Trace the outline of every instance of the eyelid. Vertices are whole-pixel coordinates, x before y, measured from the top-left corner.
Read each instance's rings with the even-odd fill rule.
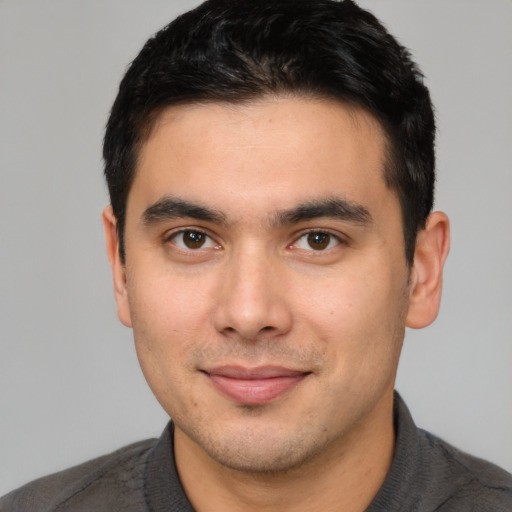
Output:
[[[336,246],[326,249],[320,250],[316,250],[312,248],[308,249],[303,249],[295,248],[298,250],[306,251],[319,254],[327,252],[331,250],[340,245],[348,245],[349,241],[347,236],[340,233],[327,228],[310,228],[301,231],[295,235],[293,240],[289,247],[293,249],[296,245],[300,239],[311,234],[317,233],[324,234],[328,235],[334,238],[337,242]]]
[[[208,250],[214,248],[220,248],[220,244],[218,243],[213,235],[203,228],[201,228],[194,226],[186,226],[184,227],[175,228],[169,232],[166,232],[163,238],[163,243],[172,243],[173,240],[181,234],[188,232],[196,232],[202,234],[213,242],[214,247],[201,247],[196,249],[186,248],[181,247],[175,243],[171,244],[179,250],[189,252],[198,252],[202,250]]]
[[[166,232],[163,237],[163,243],[168,243],[178,236],[188,231],[197,232],[203,234],[211,240],[216,247],[210,247],[194,249],[187,248],[189,249],[179,247],[176,243],[172,244],[179,250],[190,252],[198,252],[205,249],[221,248],[221,244],[217,241],[215,236],[208,230],[204,228],[195,226],[179,226],[181,227],[174,228]],[[349,244],[349,237],[346,235],[328,228],[306,228],[294,234],[292,242],[288,244],[288,248],[293,248],[301,238],[314,233],[322,233],[334,238],[337,242],[336,246]],[[308,249],[296,249],[320,254],[335,249],[332,246],[331,248],[322,250],[316,250],[312,248]]]

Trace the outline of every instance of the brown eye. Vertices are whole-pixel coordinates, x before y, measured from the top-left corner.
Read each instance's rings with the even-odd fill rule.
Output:
[[[323,231],[311,231],[300,236],[292,246],[297,249],[308,251],[319,251],[317,252],[328,250],[333,248],[341,243],[340,238],[333,234]]]
[[[206,236],[203,233],[195,231],[185,231],[183,234],[183,241],[186,246],[191,249],[196,249],[200,248],[204,245]]]
[[[332,237],[331,235],[327,233],[318,232],[314,232],[307,235],[307,242],[310,247],[315,250],[323,250],[328,247]]]
[[[184,230],[174,234],[170,240],[175,245],[181,249],[188,250],[193,250],[211,248],[216,246],[215,242],[207,235],[201,231],[193,230]]]

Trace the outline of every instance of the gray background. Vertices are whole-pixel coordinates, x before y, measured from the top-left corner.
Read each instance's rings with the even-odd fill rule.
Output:
[[[122,72],[149,35],[197,1],[88,0],[0,0],[0,494],[42,474],[69,466],[141,438],[159,435],[167,419],[145,384],[133,350],[131,332],[117,322],[108,265],[104,250],[100,213],[107,200],[102,175],[100,148],[104,124]],[[420,332],[408,332],[397,383],[418,423],[458,446],[512,470],[512,150],[512,2],[504,0],[365,0],[360,3],[374,11],[403,43],[410,48],[424,70],[437,109],[439,126],[437,207],[445,210],[452,219],[453,243],[445,277],[445,293],[440,316],[435,325]]]

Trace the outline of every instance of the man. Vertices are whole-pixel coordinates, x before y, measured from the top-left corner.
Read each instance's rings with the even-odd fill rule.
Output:
[[[109,120],[104,145],[105,170],[112,203],[103,216],[120,321],[133,328],[138,357],[151,389],[173,421],[158,442],[148,440],[24,487],[1,500],[0,510],[195,510],[199,511],[304,510],[511,510],[512,479],[505,471],[464,454],[415,427],[403,401],[392,391],[405,327],[424,328],[436,318],[441,294],[442,269],[449,247],[449,222],[442,212],[432,212],[434,173],[434,121],[428,92],[409,56],[372,16],[349,1],[216,1],[209,2],[175,20],[147,43],[124,77]]]

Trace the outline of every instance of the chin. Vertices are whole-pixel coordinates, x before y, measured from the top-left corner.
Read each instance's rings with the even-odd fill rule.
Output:
[[[316,441],[311,441],[316,437],[303,430],[299,432],[291,429],[273,429],[268,427],[260,429],[245,428],[236,432],[231,431],[227,436],[210,436],[207,440],[194,440],[210,458],[225,467],[238,472],[266,474],[287,472],[301,466],[326,449],[327,439],[320,441],[317,436]]]
[[[311,457],[297,451],[288,447],[279,447],[273,446],[268,449],[260,445],[247,448],[246,446],[231,446],[229,450],[217,451],[209,454],[216,462],[227,468],[238,472],[256,474],[271,474],[287,472],[303,465]]]

